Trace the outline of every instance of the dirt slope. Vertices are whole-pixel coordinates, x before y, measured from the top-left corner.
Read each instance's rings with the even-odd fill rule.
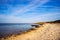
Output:
[[[47,23],[45,24],[41,27],[40,27],[35,30],[33,30],[29,32],[27,32],[24,34],[19,35],[15,36],[9,37],[6,39],[5,40],[60,40],[60,23],[51,24]],[[3,40],[5,39],[1,39]]]

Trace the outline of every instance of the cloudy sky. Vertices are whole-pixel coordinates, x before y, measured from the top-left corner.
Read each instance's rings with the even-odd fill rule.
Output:
[[[60,0],[0,0],[0,23],[31,23],[45,21],[49,21],[56,20],[60,20]]]

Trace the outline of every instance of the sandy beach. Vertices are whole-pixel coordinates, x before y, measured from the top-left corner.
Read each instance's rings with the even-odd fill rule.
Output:
[[[36,30],[31,30],[22,34],[20,34],[15,36],[13,35],[10,37],[4,38],[6,39],[2,38],[1,40],[60,40],[60,23],[51,23],[53,24],[49,23],[47,23],[43,24],[41,27],[34,29]]]

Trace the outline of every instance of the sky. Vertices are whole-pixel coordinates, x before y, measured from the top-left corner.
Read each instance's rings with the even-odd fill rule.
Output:
[[[0,0],[0,23],[31,23],[40,22],[49,21],[60,20],[60,0]]]

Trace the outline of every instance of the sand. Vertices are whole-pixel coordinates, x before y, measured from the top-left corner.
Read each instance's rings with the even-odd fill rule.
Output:
[[[37,28],[34,30],[28,31],[30,32],[22,33],[24,34],[14,36],[14,35],[5,39],[4,38],[0,40],[60,40],[60,23],[51,23],[53,24],[49,23],[47,23],[41,26],[42,27]]]

